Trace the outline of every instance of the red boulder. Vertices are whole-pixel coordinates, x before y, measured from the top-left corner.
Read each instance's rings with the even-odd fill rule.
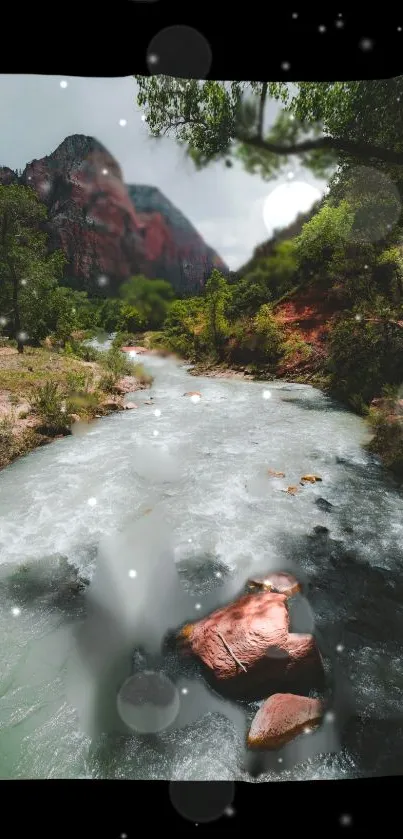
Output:
[[[248,736],[247,743],[250,749],[277,749],[289,742],[307,729],[309,731],[320,724],[323,714],[323,707],[320,701],[312,698],[290,694],[274,694],[261,707],[254,718]]]
[[[289,633],[289,617],[286,603],[287,597],[283,594],[265,591],[258,594],[248,594],[237,601],[220,609],[198,622],[184,627],[179,635],[184,650],[191,653],[201,660],[206,669],[206,675],[217,689],[239,699],[258,699],[282,685],[300,684],[312,686],[318,676],[323,681],[323,667],[314,636]]]

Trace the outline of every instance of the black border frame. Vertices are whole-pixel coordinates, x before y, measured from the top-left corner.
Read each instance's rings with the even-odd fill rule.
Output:
[[[403,73],[403,12],[361,11],[300,11],[294,7],[277,9],[261,4],[236,11],[230,3],[185,4],[172,0],[118,0],[104,9],[94,3],[71,3],[65,8],[47,6],[24,8],[17,30],[14,5],[1,10],[3,35],[11,38],[7,53],[1,54],[2,73],[84,76],[123,76],[149,74],[146,59],[148,45],[155,34],[163,28],[177,24],[191,26],[202,32],[212,46],[213,62],[209,77],[218,79],[331,80],[393,77]],[[236,783],[233,817],[224,817],[216,822],[195,826],[176,813],[169,799],[169,782],[26,780],[11,789],[15,803],[8,801],[6,781],[2,780],[3,816],[9,811],[11,832],[18,836],[36,832],[42,837],[130,837],[150,828],[228,831],[262,829],[267,831],[305,828],[311,833],[378,831],[400,823],[400,794],[403,790],[402,777],[396,776],[370,779],[298,782]],[[369,51],[360,47],[363,38],[374,42]],[[352,817],[350,826],[342,823],[343,814]],[[283,62],[291,64],[287,72],[281,66]],[[341,17],[344,26],[334,25]]]

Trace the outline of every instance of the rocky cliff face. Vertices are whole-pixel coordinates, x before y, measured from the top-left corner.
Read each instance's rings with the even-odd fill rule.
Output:
[[[163,277],[169,280],[177,290],[191,291],[199,289],[208,278],[213,268],[217,268],[228,274],[227,267],[213,249],[206,245],[198,232],[186,218],[157,188],[144,185],[128,185],[127,190],[143,230],[143,252],[148,268],[148,275],[154,277]]]
[[[33,187],[48,209],[48,230],[51,249],[63,248],[68,260],[65,277],[73,287],[94,292],[101,287],[113,295],[120,284],[132,275],[143,273],[147,276],[168,279],[178,292],[193,292],[202,286],[215,266],[227,272],[226,266],[181,213],[154,187],[124,184],[120,167],[110,153],[94,138],[81,135],[74,135],[65,139],[52,154],[28,164],[20,177],[5,166],[0,171],[0,183],[6,185],[15,181]]]

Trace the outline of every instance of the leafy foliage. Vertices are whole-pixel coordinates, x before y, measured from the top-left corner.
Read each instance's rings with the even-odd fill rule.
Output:
[[[364,411],[374,397],[380,394],[386,384],[392,385],[400,383],[403,379],[403,329],[386,318],[376,321],[359,315],[360,320],[350,317],[343,316],[334,324],[330,337],[330,368],[333,390],[343,399],[348,402],[356,409]]]
[[[388,415],[387,410],[388,404],[379,410],[371,410],[369,414],[369,421],[375,435],[367,445],[368,450],[372,453],[381,457],[383,462],[395,475],[399,480],[403,480],[403,428],[401,417]],[[393,402],[391,407],[389,403],[389,410],[393,412]]]
[[[174,299],[174,292],[171,284],[164,280],[155,279],[151,280],[143,276],[138,276],[132,278],[121,286],[120,293],[124,304],[121,308],[117,326],[119,330],[132,332],[142,328],[149,329],[158,329],[165,320],[168,310],[170,301]]]
[[[48,380],[43,385],[38,387],[32,399],[32,407],[41,420],[43,431],[50,435],[65,434],[71,423],[71,417],[66,409],[64,396],[59,387],[58,383]]]
[[[208,351],[208,344],[206,338],[206,315],[205,302],[203,298],[198,297],[174,301],[170,307],[164,325],[162,343],[173,352],[189,360],[194,361],[204,356]]]
[[[260,259],[251,271],[243,275],[231,288],[231,299],[228,306],[228,310],[232,319],[236,319],[241,316],[250,316],[256,313],[260,306],[266,303],[274,302],[292,288],[296,281],[298,263],[296,256],[296,244],[292,239],[277,243],[271,255]]]
[[[206,337],[213,351],[221,358],[223,357],[223,352],[225,340],[228,335],[229,327],[227,316],[227,309],[230,296],[230,292],[228,284],[223,275],[215,268],[208,280],[205,287],[206,329]]]
[[[42,231],[46,216],[46,208],[39,200],[34,191],[26,187],[10,185],[0,187],[0,306],[2,315],[9,325],[9,334],[17,340],[19,351],[23,350],[24,339],[21,337],[25,332],[33,342],[38,341],[47,335],[51,308],[54,304],[54,294],[65,263],[65,258],[61,251],[48,255],[46,234]]]
[[[134,364],[129,358],[116,347],[113,347],[105,353],[101,353],[100,361],[106,369],[117,377],[121,377],[127,375],[134,375]]]
[[[292,86],[279,82],[228,82],[183,80],[154,76],[150,78],[136,77],[138,85],[138,104],[142,109],[152,137],[173,136],[183,145],[197,166],[204,166],[217,159],[239,158],[248,172],[257,173],[266,180],[278,175],[291,156],[297,154],[301,163],[321,178],[334,172],[338,164],[354,160],[364,160],[370,165],[389,160],[388,151],[402,152],[403,110],[395,107],[403,93],[403,77],[396,79],[322,83],[300,82]],[[267,126],[266,107],[270,99],[280,102],[283,106],[272,126]]]

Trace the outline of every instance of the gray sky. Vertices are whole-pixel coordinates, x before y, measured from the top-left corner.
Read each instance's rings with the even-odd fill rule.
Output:
[[[126,183],[144,183],[156,186],[187,216],[211,246],[215,248],[233,270],[239,267],[250,257],[255,246],[268,238],[273,228],[282,226],[294,219],[299,209],[307,209],[299,204],[301,192],[294,194],[289,181],[279,198],[266,205],[266,225],[263,219],[263,208],[267,197],[276,186],[275,182],[264,183],[258,176],[247,175],[239,166],[228,169],[221,163],[215,164],[200,172],[196,172],[191,161],[185,159],[183,152],[172,139],[150,140],[136,101],[136,86],[132,77],[103,79],[29,75],[0,75],[0,111],[2,119],[0,139],[0,165],[23,169],[27,162],[51,153],[68,135],[79,133],[94,136],[114,155],[122,169]],[[309,173],[298,171],[296,180],[323,187]],[[119,125],[120,119],[128,121],[124,128]],[[61,80],[68,81],[67,87],[60,87]],[[273,103],[273,115],[277,106]]]

